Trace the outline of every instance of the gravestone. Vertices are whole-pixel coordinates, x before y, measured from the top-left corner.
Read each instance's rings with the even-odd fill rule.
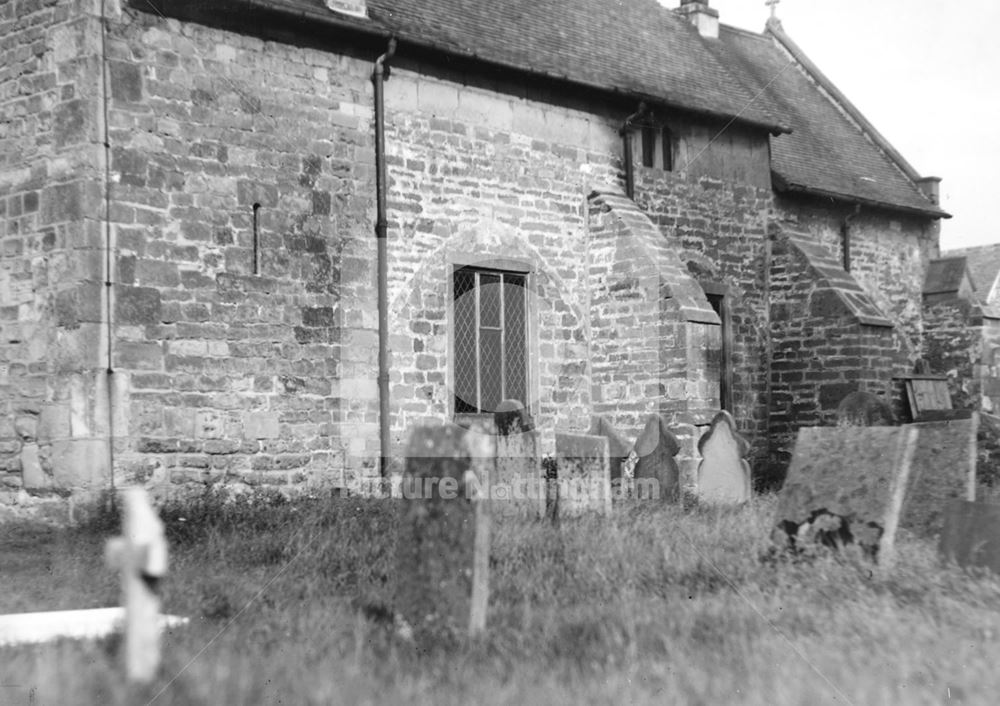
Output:
[[[496,430],[496,470],[490,492],[493,514],[529,518],[542,517],[545,513],[546,490],[539,450],[540,441],[538,433],[534,430],[531,418],[518,400],[504,400],[494,414]]]
[[[883,400],[871,393],[864,391],[854,391],[845,396],[839,404],[837,410],[837,426],[853,426],[858,427],[881,426],[893,426],[897,423],[891,409]]]
[[[401,488],[401,509],[397,531],[395,609],[418,643],[425,645],[444,640],[452,640],[463,634],[477,634],[485,629],[488,586],[490,515],[482,490],[489,488],[489,466],[493,461],[492,437],[478,429],[466,430],[454,425],[436,427],[418,427],[412,432],[406,448],[406,459]]]
[[[751,496],[751,482],[749,465],[744,458],[749,451],[749,444],[736,430],[735,423],[731,415],[725,411],[721,411],[714,417],[708,430],[698,442],[698,451],[703,458],[698,467],[698,495],[701,500],[710,503],[740,503],[749,500]]]
[[[953,500],[947,504],[944,511],[943,528],[939,544],[939,551],[944,558],[963,567],[977,567],[989,569],[1000,576],[1000,505],[960,500]]]
[[[151,506],[146,492],[140,488],[129,488],[123,492],[124,508],[122,528],[123,536],[109,540],[106,549],[106,560],[109,566],[120,570],[125,612],[125,634],[124,639],[126,674],[130,681],[147,683],[155,677],[160,663],[160,632],[161,628],[159,582],[166,573],[168,557],[163,524]]]
[[[557,467],[557,511],[559,517],[577,516],[589,511],[611,514],[611,498],[609,443],[607,437],[560,433],[556,432]]]
[[[634,473],[637,497],[654,497],[666,501],[678,500],[680,493],[680,472],[675,457],[680,448],[679,442],[668,427],[668,421],[663,415],[655,414],[649,416],[642,432],[637,439],[635,445],[635,452],[638,457]],[[644,495],[643,487],[650,482],[655,482],[657,492],[655,496]]]
[[[799,429],[791,464],[779,498],[773,538],[777,544],[794,547],[806,540],[832,545],[856,543],[887,565],[892,561],[893,547],[919,431],[911,426],[901,427],[813,427]]]
[[[910,407],[912,418],[917,421],[931,420],[936,418],[949,417],[953,411],[950,393],[946,376],[925,375],[915,375],[905,379],[905,386]]]
[[[623,467],[633,449],[633,445],[617,430],[604,415],[593,415],[591,419],[591,425],[587,435],[594,436],[602,436],[608,439],[610,464],[610,476],[613,483],[620,480],[623,474]]]
[[[937,421],[908,425],[918,430],[918,439],[903,507],[900,525],[919,536],[929,537],[940,534],[943,529],[945,507],[952,500],[975,500],[978,415],[974,413],[971,419]]]

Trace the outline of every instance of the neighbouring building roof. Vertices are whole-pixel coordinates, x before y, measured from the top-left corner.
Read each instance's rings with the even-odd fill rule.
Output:
[[[948,215],[921,193],[914,182],[920,177],[784,33],[778,22],[769,22],[765,33],[759,34],[722,26],[719,39],[704,38],[682,15],[649,0],[367,0],[369,20],[331,12],[321,0],[158,0],[156,9],[164,14],[211,22],[216,8],[231,18],[242,12],[267,11],[370,33],[396,36],[404,52],[406,44],[587,86],[653,100],[687,110],[738,120],[765,128],[772,132],[772,165],[777,189],[810,193],[940,217]],[[136,7],[150,11],[150,0],[131,0]]]
[[[958,293],[962,289],[963,281],[967,277],[968,268],[967,259],[963,257],[944,257],[932,261],[928,264],[928,268],[923,289],[923,294],[930,295]]]
[[[997,285],[1000,277],[1000,244],[957,249],[943,252],[941,257],[929,263],[923,291],[925,301],[948,301],[953,298],[966,299],[976,305],[976,311],[989,318],[1000,319],[1000,292]]]
[[[996,284],[1000,270],[1000,244],[962,248],[941,252],[942,258],[936,262],[959,259],[966,260],[973,287],[979,299],[985,303],[1000,303],[1000,294],[997,290]]]

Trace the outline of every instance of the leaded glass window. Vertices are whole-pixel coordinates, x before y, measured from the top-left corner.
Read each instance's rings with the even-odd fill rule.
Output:
[[[526,275],[483,268],[463,267],[454,272],[455,360],[455,413],[492,413],[503,399],[517,399],[527,406],[526,323]]]

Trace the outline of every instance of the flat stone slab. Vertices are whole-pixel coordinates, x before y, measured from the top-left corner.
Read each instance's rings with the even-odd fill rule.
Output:
[[[493,464],[492,436],[450,425],[438,427],[419,427],[411,433],[406,452],[406,466],[401,480],[402,508],[397,529],[395,608],[418,642],[424,643],[481,631],[485,627],[488,587],[489,536],[490,526],[489,506],[478,493],[489,487],[489,474],[483,463]]]
[[[122,606],[109,608],[39,612],[0,615],[0,646],[11,646],[44,643],[61,639],[97,639],[107,637],[124,629],[125,621],[125,610]],[[169,615],[159,615],[159,625],[161,630],[185,625],[189,623],[189,618]]]
[[[856,542],[877,554],[881,564],[891,561],[896,530],[899,523],[912,460],[916,449],[918,430],[909,427],[812,427],[799,429],[792,462],[779,497],[774,538],[780,543],[792,542],[811,526],[823,525],[829,528],[829,538],[844,542]],[[835,529],[830,523],[833,519],[840,521]]]
[[[557,469],[557,507],[559,517],[577,516],[587,512],[610,514],[612,505],[609,444],[607,437],[560,433],[556,432]]]
[[[622,478],[622,466],[628,459],[633,448],[633,444],[628,441],[625,436],[620,433],[604,415],[593,415],[591,419],[591,425],[587,435],[594,436],[602,436],[607,438],[609,443],[610,469],[612,481]]]
[[[951,500],[975,500],[978,416],[974,414],[970,419],[929,422],[907,425],[917,429],[919,434],[904,502],[900,525],[919,536],[928,537],[939,535],[943,531],[945,507]]]
[[[698,470],[698,496],[703,502],[722,504],[734,504],[748,501],[752,493],[751,486],[750,467],[744,459],[750,448],[748,442],[737,432],[735,422],[729,412],[721,411],[714,417],[708,430],[698,442],[698,450],[702,457]]]
[[[490,490],[493,515],[515,516],[531,519],[543,517],[545,513],[546,485],[539,454],[540,439],[536,431],[496,436],[496,466]]]
[[[946,560],[954,562],[963,567],[975,567],[986,568],[1000,576],[1000,505],[959,500],[953,500],[945,506],[942,532],[939,544],[939,551]]]

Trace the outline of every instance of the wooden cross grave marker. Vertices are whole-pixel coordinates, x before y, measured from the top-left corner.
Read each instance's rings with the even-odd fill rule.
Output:
[[[125,611],[125,661],[128,680],[136,682],[149,682],[155,677],[161,659],[160,640],[161,625],[160,614],[161,601],[158,591],[159,580],[166,574],[168,560],[164,526],[152,507],[145,491],[140,488],[130,488],[123,493],[125,507],[123,521],[122,536],[108,540],[105,554],[108,567],[120,569]]]

